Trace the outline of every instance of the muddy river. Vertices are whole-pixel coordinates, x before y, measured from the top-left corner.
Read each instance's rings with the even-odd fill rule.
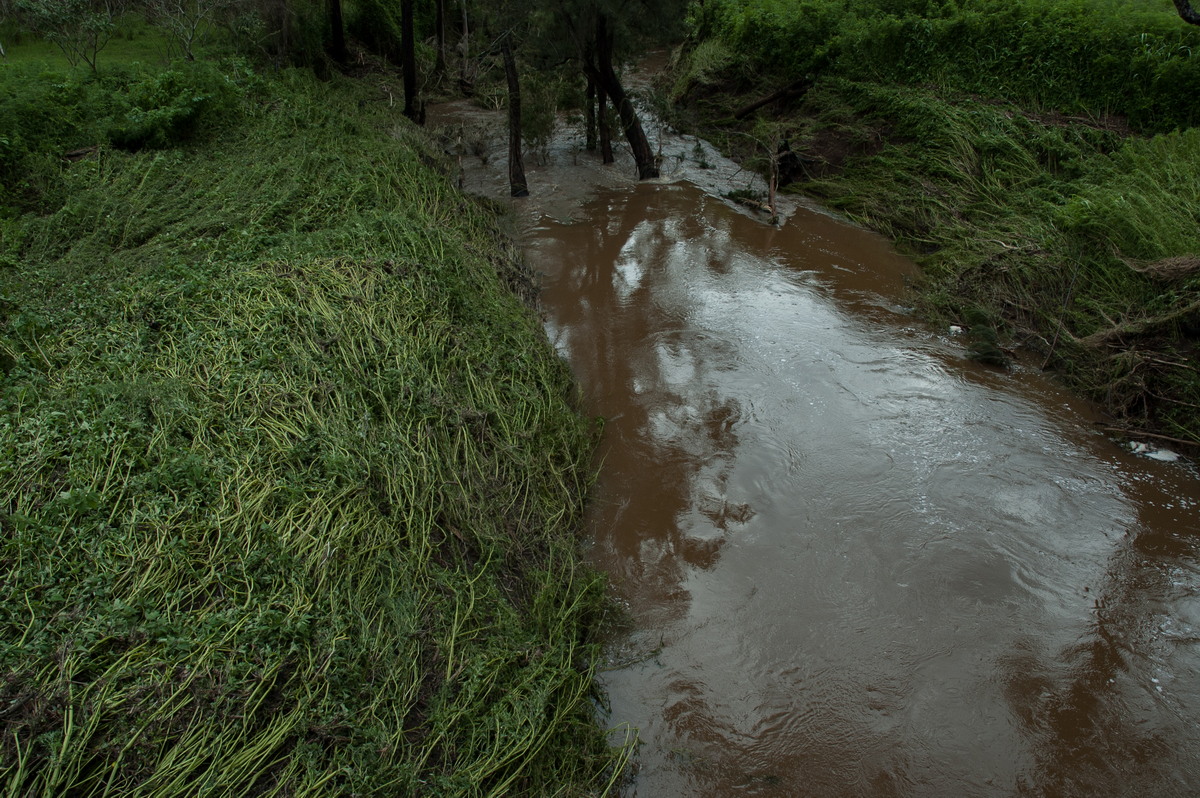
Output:
[[[1190,465],[1134,455],[1103,434],[1097,413],[1028,367],[1005,372],[972,364],[958,335],[924,326],[902,304],[912,266],[878,237],[802,205],[785,205],[779,227],[717,196],[752,180],[700,142],[650,130],[664,152],[664,179],[637,185],[628,161],[601,168],[568,131],[529,160],[530,199],[513,202],[529,261],[543,274],[546,331],[578,376],[589,413],[606,418],[600,475],[591,504],[589,553],[629,615],[626,627],[611,643],[603,680],[614,741],[637,738],[626,796],[1194,796],[1200,790],[1200,483]],[[490,115],[451,105],[431,114],[464,142],[464,186],[499,198],[506,193],[502,136],[485,131]]]

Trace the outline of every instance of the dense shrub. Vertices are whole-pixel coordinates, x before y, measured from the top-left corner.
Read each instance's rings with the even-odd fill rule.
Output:
[[[143,76],[130,82],[122,99],[125,106],[123,113],[116,115],[107,135],[114,145],[129,149],[166,147],[185,140],[195,134],[205,125],[215,125],[235,111],[243,89],[234,79],[208,64],[193,64],[159,73]]]
[[[208,63],[185,63],[161,72],[135,66],[91,74],[51,72],[32,64],[0,68],[0,215],[11,215],[23,209],[55,204],[65,153],[92,146],[111,145],[129,149],[160,148],[179,144],[207,128],[216,128],[236,112],[240,100],[256,82],[243,65],[235,62],[220,68]]]

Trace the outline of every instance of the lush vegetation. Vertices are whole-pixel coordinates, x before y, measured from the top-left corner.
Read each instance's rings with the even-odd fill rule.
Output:
[[[921,298],[926,311],[971,326],[976,354],[989,362],[1006,362],[1015,346],[1036,352],[1035,364],[1059,368],[1066,378],[1130,423],[1185,441],[1200,442],[1200,372],[1196,367],[1200,320],[1200,181],[1200,107],[1189,88],[1200,76],[1200,28],[1184,25],[1169,3],[1059,0],[841,3],[827,0],[711,0],[692,9],[693,34],[675,71],[673,93],[682,119],[794,182],[793,186],[890,235],[918,257],[927,275]],[[804,99],[770,103],[740,122],[732,110],[795,81]]]
[[[578,795],[599,792],[616,771],[615,758],[593,718],[594,632],[604,609],[602,582],[579,566],[573,541],[587,480],[591,432],[573,410],[573,386],[528,306],[531,281],[486,209],[458,194],[413,126],[400,123],[378,81],[320,83],[301,71],[263,78],[239,62],[66,75],[33,66],[0,66],[0,137],[4,216],[0,221],[0,704],[0,783],[8,795]]]
[[[1168,2],[1153,3],[1142,0],[1021,0],[970,0],[942,3],[896,0],[847,4],[825,0],[721,0],[693,8],[693,33],[702,38],[716,37],[740,53],[749,53],[762,70],[798,73],[815,70],[873,82],[914,84],[933,83],[940,87],[1074,113],[1121,114],[1141,129],[1166,130],[1200,121],[1200,108],[1182,88],[1200,79],[1200,53],[1193,59],[1193,50],[1200,49],[1200,29],[1183,24]]]

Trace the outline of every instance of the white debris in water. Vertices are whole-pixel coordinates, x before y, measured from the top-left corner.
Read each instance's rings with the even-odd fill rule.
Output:
[[[1143,442],[1129,442],[1130,452],[1152,459],[1164,462],[1175,462],[1179,460],[1180,455],[1168,449],[1154,447],[1153,445]]]

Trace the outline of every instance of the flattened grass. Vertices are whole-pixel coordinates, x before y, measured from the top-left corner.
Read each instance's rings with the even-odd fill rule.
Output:
[[[592,434],[574,411],[570,376],[544,339],[538,320],[510,288],[528,288],[528,278],[486,211],[457,194],[419,138],[368,88],[341,83],[328,87],[298,73],[281,75],[240,123],[214,143],[132,154],[104,149],[64,171],[64,205],[49,216],[5,220],[0,258],[0,557],[6,577],[0,584],[0,783],[8,794],[145,795],[584,795],[602,791],[620,760],[593,721],[594,631],[603,611],[602,581],[578,565],[575,543]]]

